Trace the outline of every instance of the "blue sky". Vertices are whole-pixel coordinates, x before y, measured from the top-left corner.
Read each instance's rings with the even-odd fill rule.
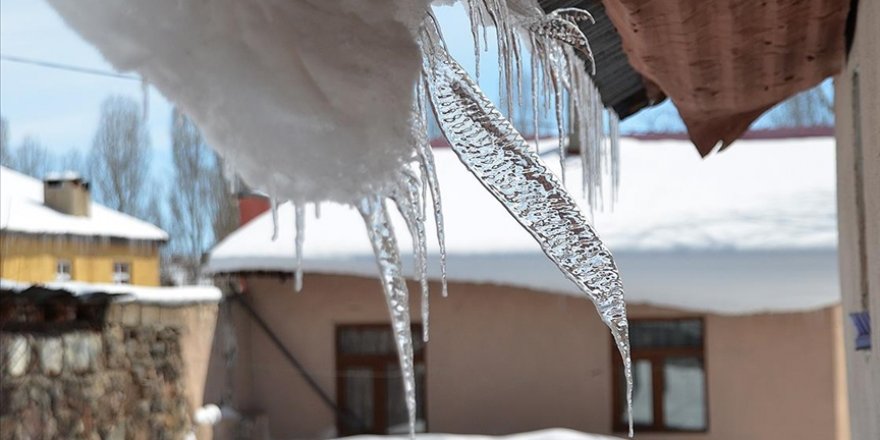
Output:
[[[61,153],[74,149],[84,150],[89,148],[98,119],[99,104],[109,94],[121,94],[142,100],[141,82],[78,73],[4,61],[0,63],[0,113],[10,122],[10,142],[17,146],[25,135],[35,136],[50,150]],[[114,70],[93,47],[68,28],[61,18],[43,0],[0,0],[0,54],[16,56],[109,71]],[[438,16],[446,31],[445,37],[452,53],[471,72],[474,65],[473,46],[466,17],[462,8],[457,6],[438,8]],[[168,158],[171,104],[155,89],[149,88],[149,127],[151,142],[158,156]],[[622,131],[645,131],[678,130],[684,127],[671,104],[666,103],[656,108],[644,111],[624,122]],[[491,48],[481,58],[481,83],[489,96],[497,95],[498,81],[495,51]],[[156,167],[167,167],[167,161],[160,160]]]

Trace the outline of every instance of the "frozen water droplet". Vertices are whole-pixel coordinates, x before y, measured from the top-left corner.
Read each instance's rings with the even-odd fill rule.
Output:
[[[387,208],[379,195],[371,195],[360,201],[358,208],[365,222],[367,232],[373,248],[380,274],[380,278],[390,314],[392,329],[398,354],[402,376],[406,406],[409,418],[409,430],[410,438],[415,439],[416,398],[412,340],[407,286],[401,270],[401,264],[397,242],[388,215]]]
[[[270,207],[272,219],[273,226],[272,231],[272,241],[275,241],[277,239],[279,231],[278,216],[278,204],[276,199],[273,196],[270,200]]]
[[[294,290],[299,293],[302,289],[303,277],[303,250],[305,222],[305,214],[304,205],[297,203],[295,206],[295,238],[296,264],[294,282]]]

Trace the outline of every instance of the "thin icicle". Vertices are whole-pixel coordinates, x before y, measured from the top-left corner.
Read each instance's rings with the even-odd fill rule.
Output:
[[[422,171],[423,181],[426,181],[431,194],[437,236],[440,253],[441,279],[441,291],[444,298],[448,296],[447,270],[444,222],[443,220],[441,194],[432,150],[428,142],[418,140],[416,147],[419,163]],[[417,86],[417,114],[422,115],[427,111],[427,85],[422,77]],[[419,116],[423,123],[425,117]],[[428,200],[424,199],[426,205]],[[426,44],[434,44],[430,42]]]
[[[538,87],[538,57],[534,54],[530,57],[531,71],[531,85],[532,103],[533,119],[534,135],[535,151],[539,153],[539,137],[540,139],[539,130],[539,110],[538,98],[539,94]],[[535,46],[533,43],[533,50]]]
[[[522,137],[454,60],[441,48],[433,46],[426,56],[424,69],[434,110],[443,132],[462,162],[536,240],[544,252],[574,284],[592,300],[602,319],[610,329],[625,366],[628,408],[631,408],[632,380],[627,318],[622,285],[617,268],[609,251],[597,236],[567,192],[534,152],[530,151]]]
[[[149,83],[145,75],[141,75],[141,83],[142,105],[142,121],[147,123],[149,112]]]
[[[412,340],[407,287],[402,273],[398,246],[386,207],[379,195],[371,195],[360,201],[358,208],[364,219],[368,235],[372,245],[380,274],[380,277],[391,319],[391,323],[398,354],[409,421],[409,432],[411,440],[415,438],[416,398]]]
[[[278,208],[277,201],[274,197],[270,197],[270,207],[272,219],[273,226],[272,233],[272,241],[275,241],[277,239],[279,231],[278,218]]]
[[[421,308],[423,331],[423,340],[427,343],[429,332],[429,288],[427,272],[427,242],[425,229],[424,202],[420,191],[422,187],[421,179],[409,169],[404,169],[398,184],[390,194],[406,224],[412,238],[415,269],[415,278],[419,281],[422,295]]]
[[[295,203],[295,231],[296,265],[294,283],[294,290],[299,293],[302,290],[303,276],[303,247],[305,232],[305,210],[303,204]]]
[[[619,125],[619,118],[617,114],[613,109],[608,108],[609,126],[609,136],[611,163],[612,201],[616,204],[620,180],[620,149],[619,142],[620,138]]]
[[[315,202],[314,205],[314,213],[315,219],[320,219],[321,217],[321,203],[319,202]]]

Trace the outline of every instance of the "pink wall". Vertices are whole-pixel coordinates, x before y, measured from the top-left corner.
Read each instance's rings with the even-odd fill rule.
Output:
[[[566,427],[588,432],[609,433],[611,428],[611,351],[609,335],[588,300],[521,289],[485,285],[451,284],[449,298],[432,297],[431,338],[426,350],[428,423],[431,432],[503,434],[552,427]],[[643,439],[834,440],[837,421],[835,406],[840,395],[835,379],[834,331],[836,307],[815,312],[737,317],[706,316],[706,357],[709,403],[709,432],[704,434],[638,434]],[[276,277],[253,277],[248,280],[250,301],[330,396],[335,397],[334,328],[338,324],[387,322],[387,311],[376,279],[306,274],[303,293],[294,293],[290,282],[280,283]],[[249,326],[243,313],[234,314],[239,333],[238,404],[245,410],[266,413],[272,434],[279,438],[313,438],[333,434],[334,416],[254,324]],[[632,317],[695,316],[686,313],[638,306],[630,308]],[[412,302],[414,316],[418,315],[417,301]]]

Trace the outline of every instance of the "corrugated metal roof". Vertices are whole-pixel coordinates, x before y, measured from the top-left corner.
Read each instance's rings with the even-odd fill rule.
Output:
[[[601,1],[595,0],[540,0],[539,4],[546,12],[561,8],[574,7],[589,11],[595,19],[595,24],[581,24],[581,29],[589,40],[596,64],[596,73],[593,78],[600,92],[604,106],[613,108],[622,119],[651,104],[646,92],[642,76],[631,67],[622,48],[619,34],[606,14]]]

